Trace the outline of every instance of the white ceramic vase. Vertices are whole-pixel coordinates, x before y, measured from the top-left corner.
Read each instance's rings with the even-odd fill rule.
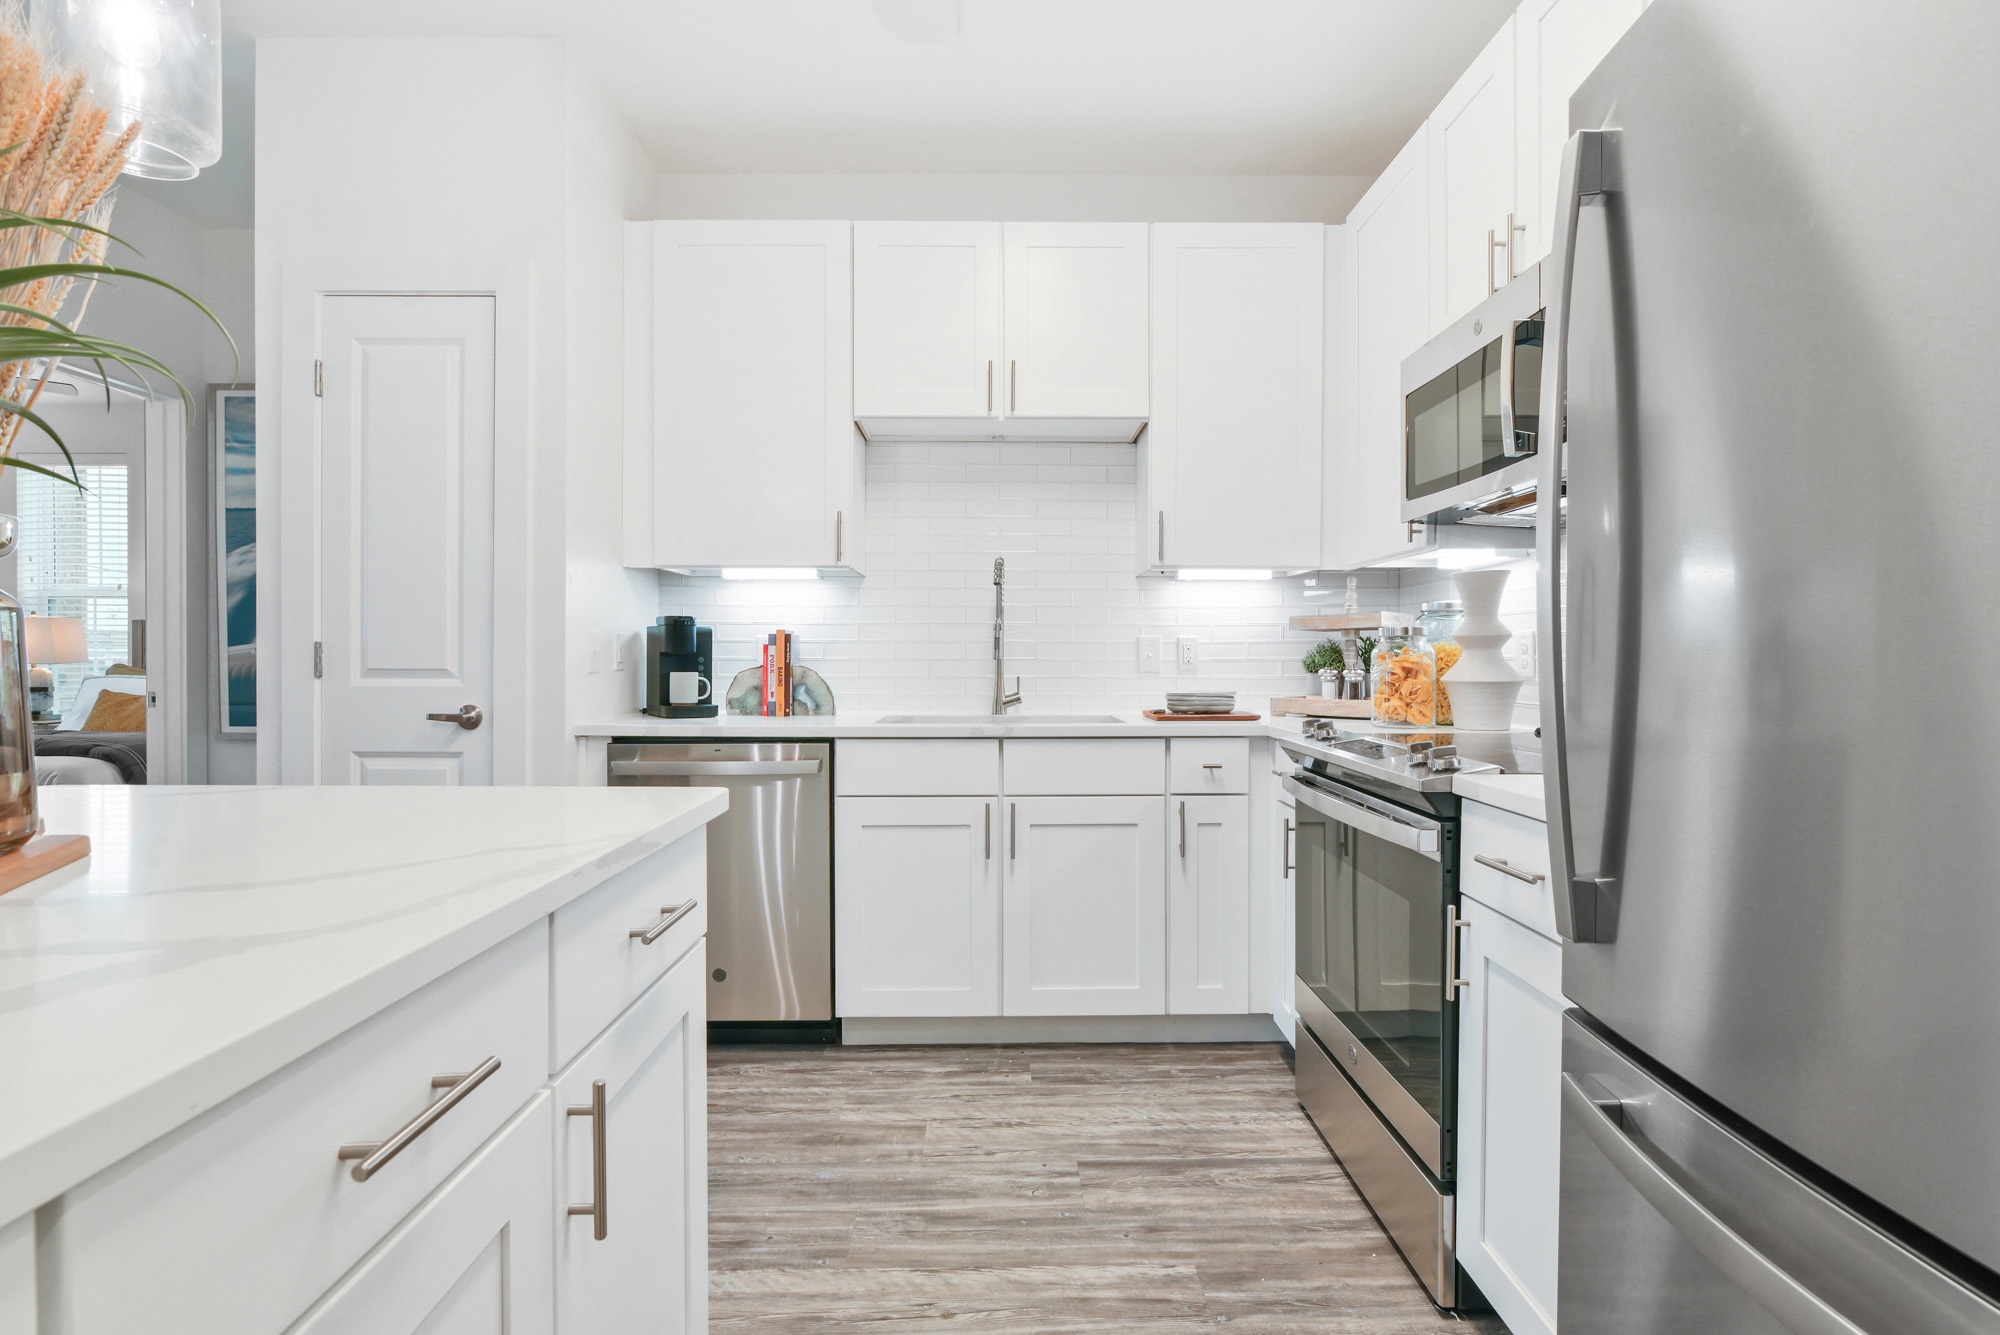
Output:
[[[1513,634],[1499,618],[1498,609],[1510,572],[1505,570],[1457,572],[1452,578],[1465,612],[1454,636],[1464,653],[1442,681],[1449,693],[1454,728],[1472,730],[1506,730],[1512,727],[1514,708],[1523,684],[1520,676],[1500,651]]]

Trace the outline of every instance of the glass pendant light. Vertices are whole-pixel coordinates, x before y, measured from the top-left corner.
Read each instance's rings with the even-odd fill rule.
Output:
[[[220,0],[39,0],[32,9],[48,23],[56,58],[84,71],[91,94],[112,110],[108,132],[117,134],[135,118],[141,122],[140,136],[129,155],[126,173],[158,179],[190,179],[219,159],[222,145],[221,40]]]

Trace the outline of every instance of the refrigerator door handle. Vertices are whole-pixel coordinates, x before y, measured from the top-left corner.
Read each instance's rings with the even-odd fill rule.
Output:
[[[1611,1097],[1597,1098],[1586,1092],[1574,1074],[1563,1074],[1564,1111],[1639,1195],[1699,1252],[1779,1322],[1798,1335],[1867,1335],[1762,1253],[1694,1197],[1626,1132],[1622,1124],[1624,1104]]]
[[[1546,420],[1538,493],[1543,499],[1537,521],[1540,710],[1545,732],[1545,801],[1554,885],[1554,906],[1558,935],[1567,942],[1600,941],[1597,909],[1601,892],[1609,888],[1596,874],[1578,877],[1570,814],[1562,623],[1564,487],[1568,428],[1568,348],[1579,214],[1585,204],[1600,204],[1615,185],[1606,146],[1617,131],[1585,130],[1573,134],[1564,148],[1558,182],[1555,237],[1551,258],[1554,280],[1546,307],[1541,416]]]

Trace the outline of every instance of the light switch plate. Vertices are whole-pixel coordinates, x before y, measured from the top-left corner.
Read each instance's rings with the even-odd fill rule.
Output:
[[[1137,642],[1137,670],[1141,673],[1156,674],[1161,672],[1161,636],[1139,636]]]
[[[628,668],[633,652],[637,647],[638,636],[627,634],[619,634],[611,637],[612,643],[612,671],[623,672]]]
[[[608,633],[593,629],[587,632],[587,673],[593,675],[600,674],[606,670],[606,666],[610,653],[612,637]]]
[[[1197,638],[1193,636],[1184,636],[1177,639],[1179,668],[1183,672],[1195,671],[1198,666]]]

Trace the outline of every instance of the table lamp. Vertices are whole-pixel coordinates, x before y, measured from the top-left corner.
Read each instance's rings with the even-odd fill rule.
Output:
[[[34,721],[45,722],[58,716],[53,713],[54,677],[47,664],[84,662],[88,660],[84,621],[82,617],[28,615],[25,619],[25,657],[30,665],[29,674],[30,698]]]

